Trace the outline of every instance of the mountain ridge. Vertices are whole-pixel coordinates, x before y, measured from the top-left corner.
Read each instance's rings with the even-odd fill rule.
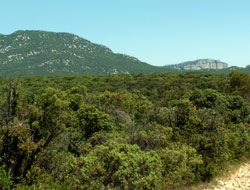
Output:
[[[156,67],[140,61],[136,58],[131,56],[115,53],[108,47],[90,42],[90,41],[73,34],[65,33],[58,33],[42,31],[35,31],[31,30],[25,31],[20,30],[8,35],[0,36],[0,75],[2,76],[11,74],[15,76],[18,75],[23,75],[27,76],[32,75],[71,75],[94,74],[119,74],[126,73],[151,72],[159,68]],[[11,72],[9,74],[5,72]]]
[[[200,59],[198,60],[185,62],[178,64],[162,66],[154,66],[139,60],[138,58],[124,54],[119,53],[115,53],[109,48],[103,45],[94,43],[86,39],[74,34],[63,32],[50,32],[39,30],[19,30],[7,35],[0,35],[0,76],[3,77],[28,76],[37,75],[45,76],[68,75],[99,74],[103,75],[108,74],[148,73],[161,72],[194,72],[199,71],[224,72],[229,72],[228,64],[215,59]],[[212,63],[225,65],[221,67],[207,66]],[[197,65],[203,62],[203,65]]]

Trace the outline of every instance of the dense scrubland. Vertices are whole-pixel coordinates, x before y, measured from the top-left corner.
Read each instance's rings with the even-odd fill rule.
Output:
[[[163,73],[151,74],[96,76],[34,77],[18,78],[0,78],[0,189],[6,189],[182,189],[204,181],[209,181],[219,174],[231,163],[249,158],[250,154],[250,78],[248,73],[233,71],[228,75],[183,73],[185,74]]]

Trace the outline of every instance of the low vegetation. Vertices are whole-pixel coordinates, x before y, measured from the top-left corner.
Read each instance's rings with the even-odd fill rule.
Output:
[[[35,77],[4,79],[0,78],[0,189],[148,189],[182,189],[204,181],[211,180],[227,167],[228,163],[237,161],[250,156],[250,129],[249,124],[250,104],[250,78],[248,74],[235,71],[228,75],[202,74],[178,74],[164,73],[152,74],[96,76]]]

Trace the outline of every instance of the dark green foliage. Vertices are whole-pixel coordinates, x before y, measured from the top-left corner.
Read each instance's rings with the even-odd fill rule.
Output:
[[[10,188],[13,182],[9,179],[7,174],[5,170],[1,167],[0,168],[0,189],[5,190],[11,189]]]
[[[250,157],[250,107],[248,97],[248,89],[249,75],[235,71],[228,75],[194,74],[187,73],[183,74],[164,73],[152,74],[102,76],[50,77],[35,77],[8,79],[0,78],[0,189],[6,189],[158,189],[183,189],[199,182],[209,180],[219,174],[229,163]]]
[[[233,94],[240,95],[244,98],[249,102],[250,100],[250,95],[249,97],[250,89],[250,78],[249,73],[242,73],[237,70],[230,73],[230,90]]]
[[[71,172],[75,173],[79,178],[73,179],[73,188],[90,189],[114,188],[121,189],[156,189],[162,186],[163,180],[161,176],[162,166],[161,161],[159,157],[156,153],[152,152],[144,152],[140,150],[138,146],[134,145],[125,144],[121,144],[114,142],[112,143],[107,143],[106,145],[96,146],[90,153],[85,156],[80,157],[77,161]]]
[[[110,117],[106,114],[100,111],[96,108],[94,106],[84,105],[77,111],[76,116],[76,126],[82,134],[83,137],[87,139],[91,137],[94,133],[101,131],[107,131],[112,129],[112,121]]]
[[[22,89],[20,87],[21,81],[17,82],[19,81],[15,79],[11,79],[7,80],[7,85],[5,84],[4,83],[1,89],[1,94],[3,94],[4,95],[0,97],[0,106],[3,108],[0,110],[1,120],[0,118],[0,123],[3,125],[5,125],[12,121],[16,117],[21,117],[22,115],[22,113],[18,112],[22,110],[20,109],[24,109],[26,108],[22,107],[21,98],[23,95]]]
[[[173,135],[173,129],[169,127],[163,126],[160,125],[156,123],[152,123],[151,125],[143,129],[144,128],[137,129],[132,136],[131,141],[129,141],[133,144],[137,144],[142,150],[148,150],[155,149],[168,146]]]
[[[178,144],[171,144],[165,148],[163,149],[158,150],[158,154],[160,155],[163,165],[165,180],[165,186],[168,187],[172,187],[169,189],[174,189],[176,188],[190,185],[197,181],[199,177],[197,171],[198,168],[203,164],[202,157],[198,155],[197,150],[189,146],[183,145],[176,143]]]

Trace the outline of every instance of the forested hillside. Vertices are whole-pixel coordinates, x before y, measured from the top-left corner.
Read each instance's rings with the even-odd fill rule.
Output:
[[[126,55],[113,53],[112,50],[102,45],[95,44],[76,35],[65,33],[60,33],[41,31],[18,31],[8,35],[0,35],[0,77],[30,76],[36,75],[45,76],[70,75],[95,74],[112,74],[150,72],[160,71],[159,68],[140,61],[136,58]]]
[[[151,74],[134,74],[103,76],[64,76],[52,77],[0,78],[0,189],[132,189],[184,189],[200,182],[209,180],[216,176],[227,167],[230,163],[239,161],[250,156],[250,79],[249,74],[234,71],[227,75],[186,73],[182,74],[165,73]]]

